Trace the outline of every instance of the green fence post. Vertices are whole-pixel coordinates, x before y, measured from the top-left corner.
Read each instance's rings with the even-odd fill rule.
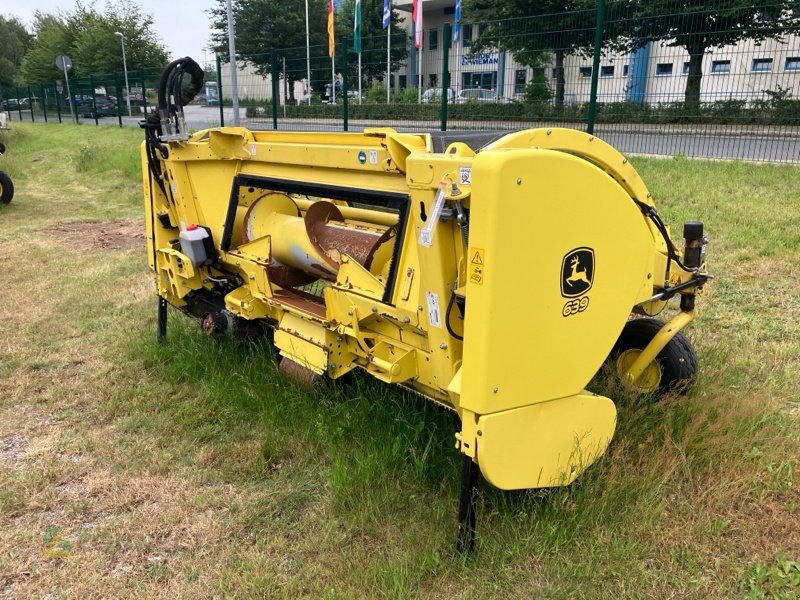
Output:
[[[342,56],[341,61],[343,77],[342,86],[343,110],[343,131],[349,131],[348,97],[348,86],[347,81],[348,77],[347,52],[349,41],[344,37],[341,42],[341,50]]]
[[[146,120],[147,116],[147,92],[145,78],[145,70],[142,68],[140,71],[140,79],[141,83],[140,85],[142,92],[142,109],[143,115]]]
[[[96,125],[99,125],[99,117],[97,108],[95,83],[92,75],[89,79],[91,88],[92,100],[92,105],[91,110],[93,114]]]
[[[278,124],[277,120],[278,116],[278,97],[279,93],[278,86],[278,78],[277,59],[275,50],[273,47],[270,51],[271,79],[272,97],[271,102],[273,126],[274,131],[278,129]]]
[[[122,93],[117,72],[114,72],[113,75],[115,92],[117,96],[116,109],[118,120],[119,127],[122,127],[122,113],[121,108],[123,99],[122,97]],[[130,93],[129,88],[126,92]]]
[[[45,92],[44,85],[40,84],[39,88],[41,104],[43,112],[45,123],[49,122],[48,121],[46,102]]]
[[[62,122],[61,108],[62,96],[58,91],[57,85],[54,85],[54,89],[56,101],[56,108],[58,120],[59,124],[63,123]]]
[[[603,36],[605,5],[605,0],[598,0],[596,22],[593,59],[589,105],[587,120],[587,132],[593,135],[596,115],[597,93],[601,49],[603,40]]]
[[[78,84],[73,84],[77,86],[75,88],[78,94],[73,93],[73,97],[71,100],[73,108],[73,114],[76,125],[80,123],[79,116],[79,112],[80,108],[76,99],[75,98],[76,96],[80,96],[82,101],[82,97],[86,94],[81,94],[80,91],[82,89]]]
[[[19,86],[16,89],[17,111],[18,109],[19,120],[22,121],[22,110],[20,100]]]
[[[222,98],[223,96],[222,92],[221,65],[221,59],[219,54],[216,54],[216,67],[218,98],[217,97],[218,102],[220,117],[220,127],[224,127],[224,115]]]
[[[445,23],[443,29],[442,52],[442,92],[441,103],[440,126],[441,131],[447,131],[448,96],[449,82],[449,51],[451,43],[451,24]]]
[[[28,94],[29,94],[28,98],[30,110],[31,117],[31,121],[35,123],[34,110],[34,104],[35,98],[31,87],[29,84],[28,89]]]

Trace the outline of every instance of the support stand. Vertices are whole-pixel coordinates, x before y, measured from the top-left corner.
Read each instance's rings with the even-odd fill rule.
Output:
[[[158,295],[157,304],[157,341],[160,342],[165,338],[167,327],[167,301],[162,297]]]
[[[476,486],[479,469],[477,464],[468,456],[462,454],[462,462],[460,496],[458,519],[458,535],[456,548],[458,553],[468,555],[474,551],[475,538],[476,512]]]

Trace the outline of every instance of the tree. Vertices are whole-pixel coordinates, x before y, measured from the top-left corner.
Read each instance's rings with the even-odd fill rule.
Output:
[[[252,66],[259,75],[266,76],[271,72],[270,49],[279,49],[279,70],[291,84],[306,77],[305,46],[306,42],[305,7],[303,0],[290,0],[283,2],[272,0],[233,0],[232,7],[234,20],[235,44],[238,57],[247,64]],[[309,35],[312,48],[312,80],[318,80],[322,85],[329,79],[330,63],[327,52],[327,0],[309,0]],[[213,50],[228,57],[228,37],[226,0],[217,0],[217,6],[210,10]],[[294,85],[289,85],[290,98],[294,101]],[[283,58],[286,62],[286,68],[284,73]]]
[[[169,59],[166,50],[153,31],[153,18],[143,14],[138,6],[118,0],[106,4],[105,13],[97,12],[93,6],[85,7],[78,2],[71,13],[46,14],[36,11],[34,21],[34,41],[26,53],[22,65],[22,73],[27,83],[47,82],[63,77],[63,73],[54,65],[55,57],[62,54],[72,58],[73,68],[70,76],[83,76],[123,71],[123,62],[119,37],[114,33],[118,31],[125,35],[127,66],[129,70],[143,68],[162,68]]]
[[[368,80],[384,80],[386,72],[386,32],[383,28],[383,0],[361,0],[362,77]],[[396,12],[391,10],[391,29],[393,33],[391,43],[391,70],[397,69],[407,56],[407,35]],[[335,16],[335,26],[338,38],[353,39],[355,0],[344,0],[337,10]],[[348,60],[348,78],[354,82],[357,78],[357,57]],[[352,41],[348,48],[352,49]]]
[[[22,23],[17,18],[6,19],[0,15],[0,87],[7,87],[18,84],[19,72],[24,54],[32,41],[32,37],[26,30]]]
[[[683,47],[689,55],[689,66],[684,98],[686,103],[699,103],[702,78],[702,61],[707,49],[735,44],[746,39],[758,41],[768,39],[780,39],[788,34],[800,31],[800,3],[796,0],[771,0],[767,2],[752,0],[702,0],[631,0],[629,9],[631,17],[627,45],[631,51],[657,40],[666,41],[669,46]]]
[[[536,68],[541,66],[550,52],[554,53],[556,79],[555,104],[563,107],[565,94],[564,59],[569,54],[587,51],[594,43],[596,10],[594,0],[464,0],[464,20],[480,22],[479,37],[471,43],[470,51],[475,52],[482,49],[501,48],[512,53],[519,63]]]
[[[66,25],[66,17],[61,14],[48,14],[36,11],[34,18],[34,41],[23,58],[21,69],[22,76],[27,83],[38,83],[52,81],[59,78],[63,78],[63,73],[55,65],[55,57],[62,54],[69,55],[73,37]]]
[[[105,12],[101,13],[77,3],[75,11],[67,17],[67,27],[74,32],[74,41],[71,47],[73,61],[77,75],[100,74],[123,71],[123,62],[120,39],[115,32],[121,32],[125,37],[125,45],[127,65],[129,70],[145,68],[163,68],[168,61],[168,54],[153,30],[153,18],[145,13],[135,4],[128,3],[122,0],[107,2]]]

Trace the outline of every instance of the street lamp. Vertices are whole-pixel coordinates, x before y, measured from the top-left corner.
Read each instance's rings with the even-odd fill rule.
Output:
[[[113,34],[120,37],[122,49],[123,62],[127,104],[128,113],[129,117],[132,116],[131,106],[130,99],[130,90],[128,82],[128,77],[126,60],[125,47],[124,40],[125,42],[125,35],[121,32],[118,31]]]

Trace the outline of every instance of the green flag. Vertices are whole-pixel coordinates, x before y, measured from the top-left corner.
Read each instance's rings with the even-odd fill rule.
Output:
[[[361,0],[355,0],[354,21],[354,35],[353,46],[355,51],[361,53]]]

